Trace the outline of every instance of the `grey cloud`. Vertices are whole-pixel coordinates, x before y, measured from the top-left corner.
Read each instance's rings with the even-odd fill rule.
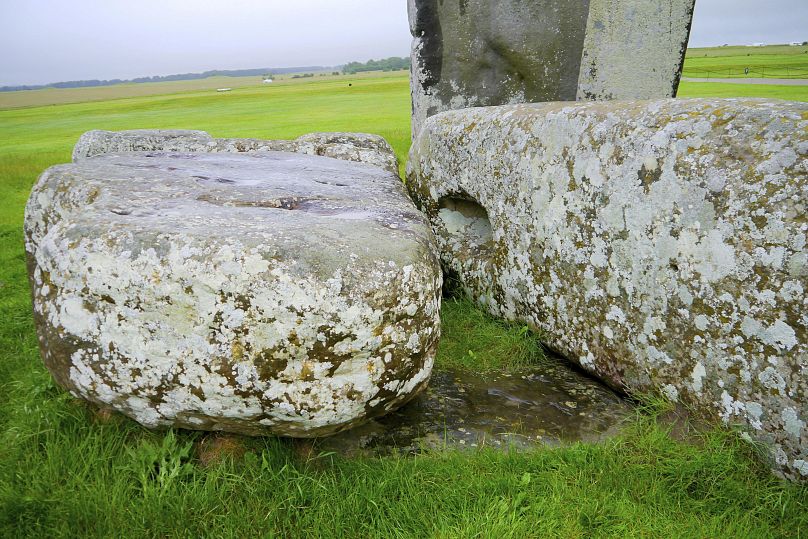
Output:
[[[292,2],[276,0],[142,0],[135,2],[120,0],[0,0],[0,85],[45,83],[65,80],[122,78],[207,70],[312,65],[337,65],[353,60],[407,55],[410,43],[405,0],[299,0]],[[808,0],[698,0],[691,45],[698,46],[728,43],[808,41]]]

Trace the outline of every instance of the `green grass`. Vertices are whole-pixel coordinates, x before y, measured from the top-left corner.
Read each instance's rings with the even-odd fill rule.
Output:
[[[808,79],[808,46],[775,45],[762,47],[750,47],[738,46],[688,49],[683,73],[685,77],[701,78],[705,77],[720,78],[753,77],[776,78],[791,78]],[[749,68],[749,74],[745,73]]]
[[[194,447],[205,435],[187,432],[152,433],[124,419],[107,420],[57,388],[40,361],[28,297],[21,230],[24,202],[37,175],[49,165],[69,160],[72,143],[87,129],[202,128],[217,136],[292,137],[315,130],[373,131],[389,139],[401,159],[409,147],[409,91],[406,76],[394,75],[361,80],[350,88],[342,81],[318,81],[271,88],[242,88],[222,96],[201,92],[0,111],[0,471],[0,537],[507,537],[799,537],[808,532],[808,493],[805,487],[784,484],[771,475],[750,447],[731,432],[715,430],[688,444],[674,440],[653,414],[642,413],[621,437],[600,445],[582,444],[527,453],[435,453],[412,458],[343,460],[332,455],[308,457],[291,441],[269,438],[245,441],[247,455],[203,467]],[[440,368],[508,369],[520,363],[541,361],[541,350],[532,334],[520,328],[492,320],[464,301],[447,300],[443,311],[444,335],[438,363]]]
[[[446,369],[470,369],[481,372],[497,370],[511,370],[526,366],[538,364],[546,359],[539,337],[535,335],[526,327],[498,320],[477,309],[470,300],[461,298],[445,298],[441,315],[443,331],[436,359],[436,367]]]
[[[272,85],[263,84],[261,77],[232,77],[220,76],[194,80],[160,82],[152,83],[130,83],[114,85],[82,88],[50,88],[28,91],[0,92],[0,109],[34,107],[48,105],[76,103],[174,94],[190,92],[203,92],[207,94],[215,94],[217,89],[222,88],[240,89],[249,87],[254,90],[262,87],[267,92],[279,86],[341,81],[346,83],[390,76],[387,72],[371,72],[352,75],[335,75],[327,73],[317,73],[314,78],[294,79],[292,74],[277,75]]]
[[[714,97],[726,98],[737,97],[768,98],[774,98],[795,101],[808,102],[808,85],[802,86],[747,84],[702,83],[683,81],[680,85],[678,97],[683,98]]]
[[[38,377],[37,392],[22,398],[28,412],[9,418],[13,451],[5,450],[0,489],[0,533],[5,537],[249,537],[514,537],[795,537],[804,522],[805,494],[777,483],[754,461],[748,450],[728,434],[715,433],[700,439],[700,446],[676,443],[649,418],[640,418],[626,436],[600,445],[580,445],[525,454],[480,451],[475,453],[437,453],[420,457],[341,461],[332,456],[298,457],[291,442],[273,439],[250,440],[245,458],[225,459],[205,469],[194,462],[193,443],[200,435],[185,433],[154,434],[128,424],[97,424],[83,406],[71,402],[52,387],[46,377]]]

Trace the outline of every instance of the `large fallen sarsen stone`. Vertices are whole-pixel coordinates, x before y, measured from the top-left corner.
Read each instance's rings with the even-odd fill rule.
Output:
[[[44,362],[59,383],[75,395],[120,411],[149,427],[172,427],[308,437],[332,434],[386,413],[407,402],[428,383],[438,340],[441,274],[429,224],[413,205],[397,175],[377,167],[322,157],[273,152],[250,154],[136,152],[82,159],[78,163],[53,167],[40,176],[26,208],[25,233],[36,323]]]
[[[611,384],[636,392],[658,391],[708,416],[739,424],[756,439],[770,445],[778,467],[788,478],[808,478],[808,297],[808,267],[806,207],[808,190],[808,105],[783,101],[698,99],[640,102],[560,103],[495,107],[448,112],[430,119],[415,142],[408,167],[408,184],[417,204],[428,214],[437,236],[443,264],[479,303],[496,315],[525,322],[546,332],[550,345]]]
[[[280,151],[322,156],[374,165],[398,174],[398,161],[393,149],[382,136],[362,133],[313,133],[304,135],[292,140],[273,140],[229,138],[217,139],[203,131],[189,130],[139,130],[115,131],[93,130],[83,134],[73,149],[73,161],[78,162],[86,158],[105,154],[138,151],[195,152],[218,153],[251,153],[265,151]]]
[[[413,135],[417,134],[426,118],[442,111],[472,107],[534,102],[618,99],[642,99],[672,97],[676,95],[689,35],[695,0],[508,0],[496,2],[484,0],[441,1],[435,0],[407,0],[412,37],[412,61]]]

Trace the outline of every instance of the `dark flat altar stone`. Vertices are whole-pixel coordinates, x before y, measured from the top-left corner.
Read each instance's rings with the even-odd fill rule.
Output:
[[[580,441],[597,442],[618,433],[623,422],[636,412],[631,405],[608,388],[561,363],[550,362],[512,374],[498,373],[483,374],[458,371],[435,371],[427,389],[407,405],[397,411],[356,428],[329,438],[318,439],[314,445],[316,450],[348,456],[368,456],[398,453],[416,453],[426,450],[489,447],[523,450],[546,445],[553,446]]]

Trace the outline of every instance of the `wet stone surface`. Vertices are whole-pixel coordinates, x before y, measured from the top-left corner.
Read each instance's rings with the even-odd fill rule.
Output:
[[[334,452],[347,457],[416,453],[426,450],[449,449],[472,449],[483,447],[524,450],[544,445],[554,446],[579,441],[596,442],[618,433],[622,423],[634,414],[634,408],[610,389],[564,365],[559,361],[511,373],[476,373],[457,371],[435,371],[427,389],[407,405],[397,411],[352,430],[333,437],[318,439],[313,446],[316,451]]]

